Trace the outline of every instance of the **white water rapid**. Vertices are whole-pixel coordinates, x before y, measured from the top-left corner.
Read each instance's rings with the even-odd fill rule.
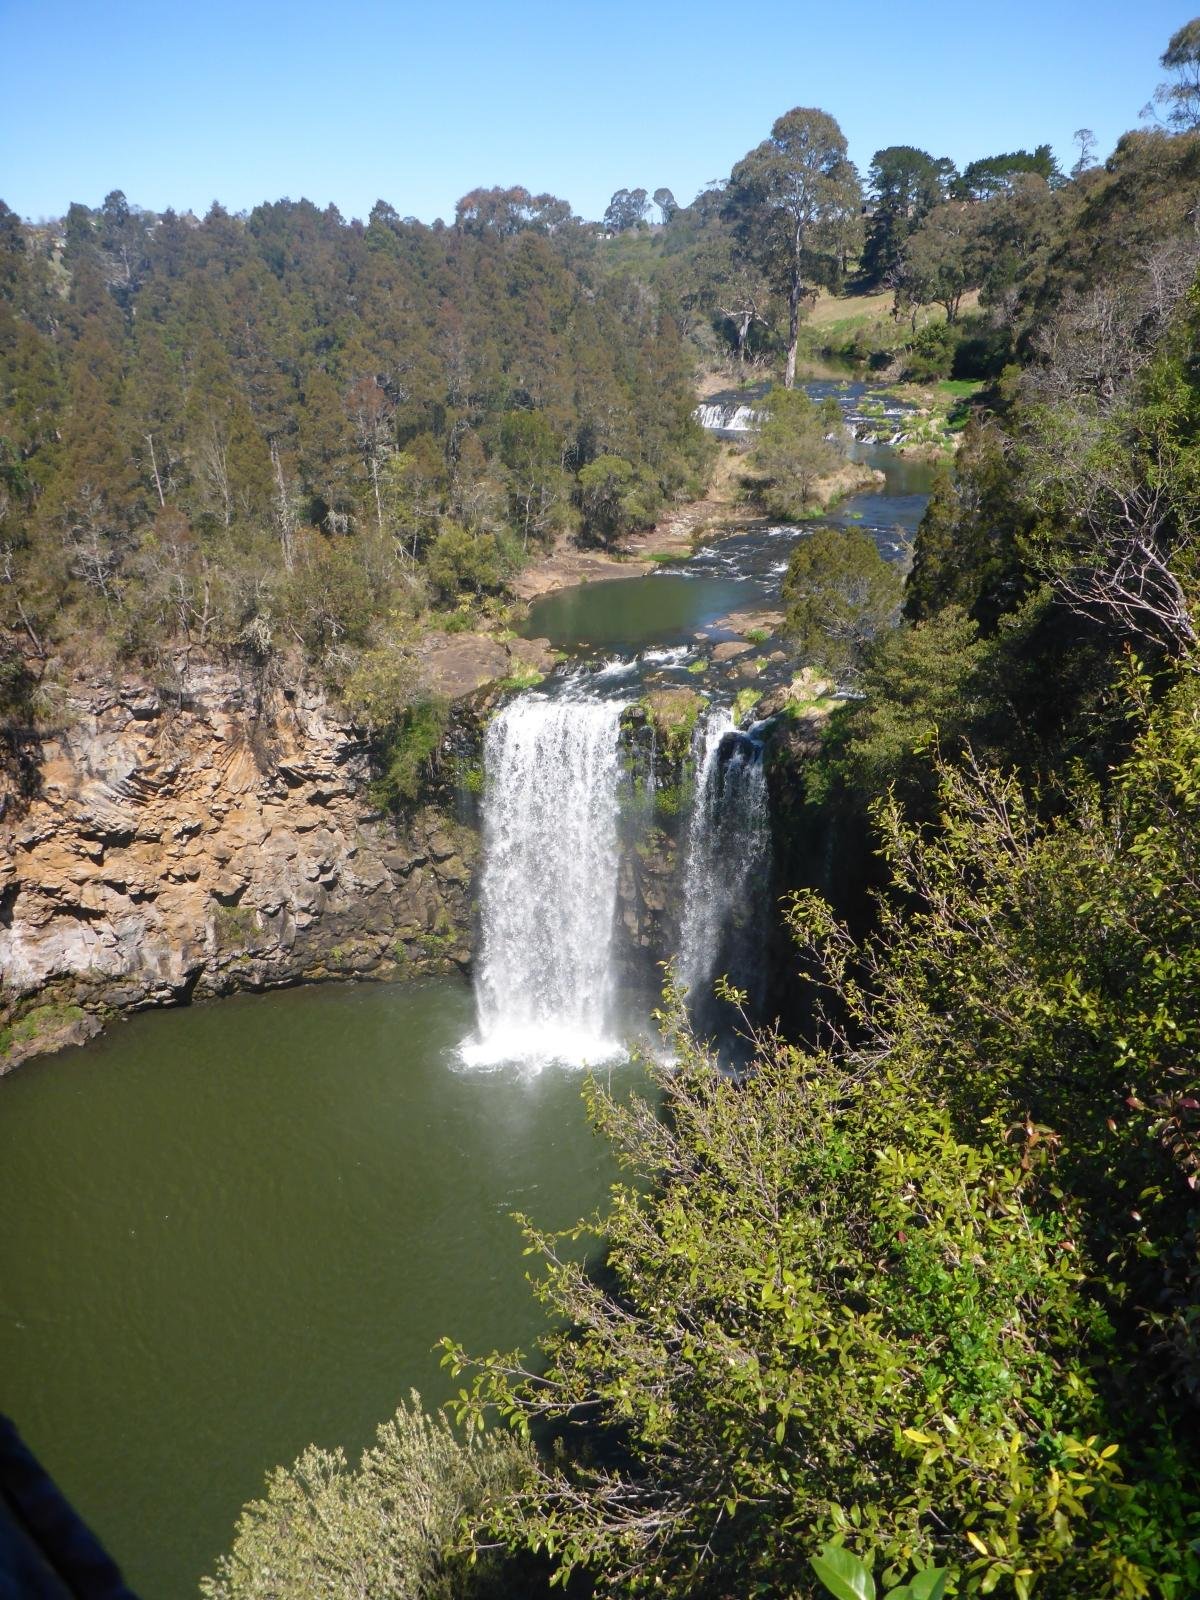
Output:
[[[677,969],[679,981],[688,991],[692,1019],[702,1024],[713,1015],[712,985],[722,974],[753,997],[762,980],[763,898],[770,861],[770,830],[761,746],[747,735],[736,731],[729,710],[714,707],[704,725],[703,746],[697,757],[696,793],[690,821],[684,875],[684,902]]]
[[[705,430],[721,432],[744,433],[756,430],[761,420],[761,412],[744,404],[718,403],[703,403],[694,409],[693,416]]]
[[[535,1068],[552,1061],[568,1064],[595,1063],[622,1052],[610,1034],[614,994],[612,947],[618,880],[619,721],[624,702],[619,699],[524,694],[511,701],[491,722],[485,739],[484,862],[481,891],[481,945],[476,966],[477,1035],[459,1053],[468,1066],[491,1066],[514,1061]]]

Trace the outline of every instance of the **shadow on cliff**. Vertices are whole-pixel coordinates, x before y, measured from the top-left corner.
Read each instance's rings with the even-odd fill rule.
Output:
[[[40,795],[42,779],[41,740],[34,713],[34,697],[39,679],[25,656],[0,647],[0,821],[19,815]]]

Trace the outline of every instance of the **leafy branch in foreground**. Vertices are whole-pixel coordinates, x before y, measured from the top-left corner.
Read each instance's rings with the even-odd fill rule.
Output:
[[[572,1325],[544,1343],[545,1370],[511,1355],[484,1359],[458,1404],[465,1418],[494,1409],[523,1431],[552,1418],[573,1443],[485,1522],[492,1535],[556,1556],[563,1577],[582,1566],[600,1578],[602,1592],[717,1593],[813,1593],[807,1552],[828,1536],[881,1556],[886,1582],[947,1556],[969,1573],[960,1593],[1064,1566],[1100,1586],[1106,1556],[1080,1547],[1089,1498],[1113,1482],[1115,1447],[1098,1439],[1099,1404],[1078,1352],[1089,1337],[1068,1207],[1038,1216],[1034,1180],[1004,1147],[975,1151],[962,1144],[901,1076],[768,1042],[753,1073],[736,1084],[683,1037],[677,1069],[655,1073],[666,1115],[642,1098],[620,1106],[593,1085],[590,1109],[638,1180],[614,1191],[612,1211],[583,1231],[608,1240],[607,1287],[560,1250],[560,1239],[527,1228],[530,1248],[544,1260],[538,1294]],[[454,1347],[447,1356],[456,1373],[472,1363]]]
[[[876,1600],[877,1588],[869,1566],[841,1546],[830,1543],[811,1561],[812,1569],[834,1600]],[[947,1573],[942,1569],[924,1568],[912,1581],[886,1590],[887,1600],[942,1600],[946,1592]]]

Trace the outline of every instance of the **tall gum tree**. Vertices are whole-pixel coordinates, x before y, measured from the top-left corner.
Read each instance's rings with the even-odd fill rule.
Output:
[[[1188,21],[1171,36],[1166,50],[1160,58],[1161,65],[1174,73],[1174,81],[1160,84],[1155,93],[1155,102],[1166,107],[1166,122],[1178,131],[1185,132],[1200,126],[1200,16]]]
[[[861,226],[862,191],[856,169],[848,158],[846,141],[835,118],[816,108],[794,108],[776,120],[769,137],[734,166],[727,193],[726,210],[747,256],[756,262],[789,303],[789,323],[785,385],[794,388],[799,325],[803,303],[820,286],[834,283],[851,242]]]

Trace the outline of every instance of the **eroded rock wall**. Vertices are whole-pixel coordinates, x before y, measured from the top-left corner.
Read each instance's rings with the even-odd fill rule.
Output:
[[[470,899],[478,835],[438,807],[425,807],[399,827],[372,809],[368,796],[370,773],[364,745],[317,689],[262,689],[235,672],[204,665],[186,673],[178,693],[164,694],[134,680],[75,683],[61,730],[43,740],[37,793],[28,805],[9,804],[0,817],[0,965],[6,1010],[19,1013],[36,998],[95,1011],[136,1008],[317,978],[439,970],[469,960]]]

